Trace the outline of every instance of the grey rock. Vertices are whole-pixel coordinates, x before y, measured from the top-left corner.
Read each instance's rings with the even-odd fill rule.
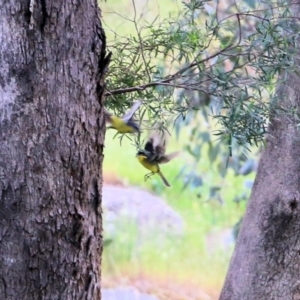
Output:
[[[169,206],[160,198],[148,192],[138,188],[128,187],[129,188],[124,187],[104,185],[102,195],[104,218],[104,230],[106,238],[113,238],[116,234],[120,234],[120,230],[124,233],[124,228],[136,230],[139,241],[146,240],[152,237],[159,243],[167,237],[175,237],[182,236],[184,232],[184,224],[180,215]]]
[[[102,300],[160,300],[155,296],[142,293],[141,293],[136,289],[132,287],[118,287],[120,288],[102,289]]]

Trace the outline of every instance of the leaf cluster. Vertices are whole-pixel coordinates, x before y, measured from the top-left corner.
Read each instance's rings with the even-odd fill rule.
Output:
[[[174,125],[177,138],[187,125],[190,129],[190,137],[186,149],[196,160],[200,159],[203,145],[207,145],[208,154],[211,161],[221,165],[220,161],[224,161],[226,166],[230,166],[228,160],[235,148],[238,153],[245,153],[237,147],[242,146],[250,150],[253,145],[258,146],[263,144],[271,114],[279,111],[281,107],[276,94],[276,84],[283,83],[283,73],[294,69],[295,47],[299,26],[290,11],[291,3],[270,1],[257,3],[250,0],[242,2],[242,8],[234,4],[222,8],[219,2],[193,0],[183,2],[181,12],[160,21],[159,16],[150,22],[143,22],[138,17],[133,0],[135,14],[133,19],[128,21],[134,24],[135,32],[127,36],[119,36],[109,44],[113,55],[107,79],[106,106],[119,114],[123,113],[136,98],[143,99],[144,109],[139,116],[148,127],[158,121]],[[200,130],[204,123],[211,124],[213,121],[216,126],[216,131],[204,133]],[[190,181],[202,185],[202,179],[191,177]],[[216,145],[212,142],[218,139],[222,142]],[[246,160],[241,160],[238,169]]]

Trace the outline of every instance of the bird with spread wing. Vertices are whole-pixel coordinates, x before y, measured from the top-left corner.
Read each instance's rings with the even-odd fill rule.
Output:
[[[161,172],[159,164],[167,163],[177,156],[180,152],[174,152],[169,154],[165,154],[166,150],[166,131],[159,131],[161,132],[156,131],[151,135],[145,145],[144,149],[138,151],[137,156],[138,161],[147,169],[151,171],[151,173],[145,175],[145,180],[154,175],[154,174],[158,174],[161,178],[166,187],[170,187],[171,186],[167,180]]]
[[[122,134],[129,133],[140,132],[140,128],[138,124],[133,120],[133,116],[134,114],[138,109],[141,106],[142,102],[140,101],[135,102],[130,109],[124,116],[120,117],[115,116],[110,113],[105,109],[104,108],[104,113],[106,121],[112,125],[108,128],[113,128],[117,130],[119,134],[120,133]]]

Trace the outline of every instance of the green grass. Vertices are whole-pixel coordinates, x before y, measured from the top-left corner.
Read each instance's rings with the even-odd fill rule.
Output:
[[[111,244],[104,249],[103,262],[103,276],[113,276],[119,273],[135,275],[142,273],[174,278],[174,276],[180,280],[194,280],[205,288],[220,290],[226,271],[232,250],[215,249],[210,254],[206,244],[208,234],[221,231],[225,228],[231,228],[240,218],[243,214],[245,209],[245,202],[238,204],[233,201],[234,196],[240,193],[243,188],[243,178],[235,177],[233,173],[228,176],[225,182],[216,171],[212,170],[208,159],[204,156],[194,168],[201,174],[206,174],[206,178],[210,178],[217,184],[222,184],[221,194],[225,200],[223,204],[216,201],[207,201],[208,192],[205,184],[201,189],[202,198],[197,197],[199,191],[188,189],[182,190],[182,178],[175,178],[183,165],[192,162],[189,156],[185,153],[162,167],[163,172],[171,183],[172,188],[164,187],[159,177],[155,175],[145,182],[143,178],[147,170],[143,168],[135,158],[136,149],[128,139],[124,138],[121,146],[118,138],[112,139],[115,132],[109,129],[106,136],[105,145],[104,173],[113,173],[126,183],[144,188],[157,194],[179,213],[185,222],[185,235],[180,238],[166,240],[168,241],[158,248],[154,238],[137,250],[136,241],[136,230],[133,226],[124,230],[120,229],[120,233],[116,236]],[[183,145],[172,139],[170,150],[181,149]]]
[[[209,252],[207,246],[207,238],[209,234],[222,232],[223,229],[232,228],[245,212],[245,202],[238,204],[233,201],[234,197],[244,192],[243,180],[253,178],[253,174],[246,177],[237,177],[229,170],[225,179],[220,176],[218,171],[211,164],[208,157],[207,148],[203,147],[201,159],[196,164],[188,153],[184,153],[169,163],[161,166],[162,172],[171,184],[172,188],[165,188],[157,174],[145,182],[144,175],[149,172],[141,166],[135,157],[136,150],[128,138],[124,138],[121,146],[118,138],[112,139],[116,131],[108,130],[105,138],[104,164],[103,169],[105,174],[115,177],[124,183],[148,190],[160,196],[176,211],[180,214],[185,224],[185,234],[181,237],[168,239],[164,244],[158,246],[155,237],[141,247],[137,247],[137,229],[131,224],[124,225],[120,219],[120,230],[114,237],[112,243],[104,247],[102,270],[104,279],[115,278],[117,276],[124,278],[137,276],[141,274],[151,277],[165,278],[170,281],[192,282],[206,290],[214,290],[219,291],[222,285],[231,254],[232,249],[218,249],[215,244],[213,251]],[[125,18],[133,19],[134,11],[131,0],[111,0],[106,2],[100,2],[99,5],[102,10],[104,24],[110,47],[114,45],[113,39],[117,39],[121,36],[137,35],[133,22],[125,21]],[[182,8],[180,1],[164,0],[162,1],[135,1],[138,19],[143,11],[144,12],[141,24],[146,21],[151,22],[159,15],[161,19]],[[183,189],[183,179],[176,176],[184,165],[190,165],[204,180],[204,185],[196,189]],[[180,142],[174,139],[171,140],[167,152],[181,150],[189,136],[187,128],[180,134]],[[224,200],[223,204],[209,198],[209,189],[211,185],[223,187],[220,192]],[[104,239],[109,238],[104,230]],[[113,11],[124,16],[116,15]],[[143,3],[148,3],[144,7]]]

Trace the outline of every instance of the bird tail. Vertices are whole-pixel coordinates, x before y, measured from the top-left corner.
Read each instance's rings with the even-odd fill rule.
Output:
[[[171,187],[171,186],[167,180],[161,172],[160,170],[158,173],[158,174],[161,178],[165,186],[170,187]]]

